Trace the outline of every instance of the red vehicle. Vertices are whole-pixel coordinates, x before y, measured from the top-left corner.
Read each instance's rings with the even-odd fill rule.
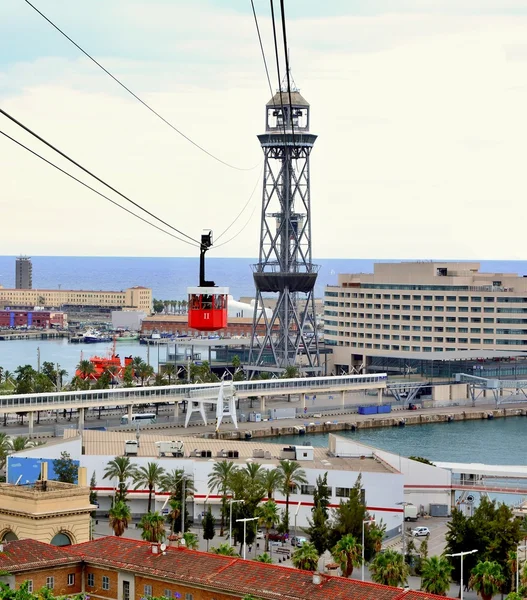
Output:
[[[212,245],[212,233],[210,230],[207,234],[203,234],[201,238],[200,253],[200,282],[198,287],[194,287],[188,288],[188,326],[194,329],[207,332],[216,331],[227,327],[228,308],[227,304],[228,300],[228,288],[216,287],[214,281],[205,281],[205,253]]]

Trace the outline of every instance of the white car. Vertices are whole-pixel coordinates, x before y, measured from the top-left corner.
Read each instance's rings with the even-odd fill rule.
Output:
[[[424,537],[422,536],[429,537],[430,535],[430,531],[428,527],[417,527],[411,531],[412,536],[417,537]]]

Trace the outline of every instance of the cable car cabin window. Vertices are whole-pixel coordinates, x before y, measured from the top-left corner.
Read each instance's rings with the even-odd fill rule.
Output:
[[[212,306],[213,296],[209,295],[203,295],[201,298],[201,308],[205,310],[212,310]]]
[[[200,306],[200,296],[198,295],[192,295],[190,299],[190,309],[193,310],[199,310]]]
[[[215,295],[214,298],[214,309],[217,310],[221,310],[225,308],[224,304],[225,304],[223,295]]]

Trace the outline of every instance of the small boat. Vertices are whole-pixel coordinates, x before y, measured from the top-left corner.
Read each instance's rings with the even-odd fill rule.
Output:
[[[117,342],[126,342],[135,341],[139,339],[139,334],[129,332],[129,333],[122,335],[117,336],[116,339]]]
[[[107,343],[112,341],[112,337],[104,335],[98,331],[94,330],[88,330],[83,334],[82,341],[85,343],[96,343],[105,342]]]

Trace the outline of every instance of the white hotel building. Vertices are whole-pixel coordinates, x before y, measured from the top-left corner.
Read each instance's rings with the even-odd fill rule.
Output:
[[[512,356],[521,351],[527,351],[527,278],[516,274],[504,273],[481,273],[479,263],[461,262],[402,262],[398,263],[375,263],[373,274],[341,274],[338,278],[338,285],[325,287],[324,332],[325,343],[333,348],[333,362],[337,370],[347,370],[371,363],[373,357],[390,357],[411,360],[446,360],[471,356]]]

